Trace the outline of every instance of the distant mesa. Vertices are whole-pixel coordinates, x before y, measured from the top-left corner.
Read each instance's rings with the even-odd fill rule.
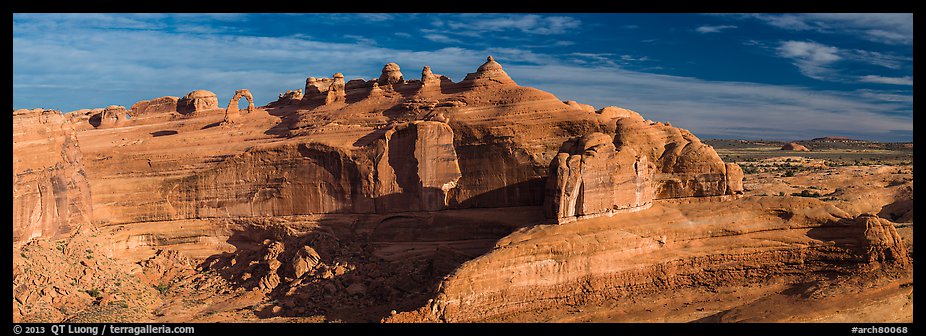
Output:
[[[810,149],[800,144],[792,142],[783,145],[780,150],[795,151],[810,151]]]
[[[825,137],[821,137],[812,139],[811,141],[822,142],[834,142],[851,143],[855,143],[864,142],[863,140],[853,139],[843,136],[829,136]]]

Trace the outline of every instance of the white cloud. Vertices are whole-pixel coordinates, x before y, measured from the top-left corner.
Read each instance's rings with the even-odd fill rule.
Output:
[[[831,76],[832,71],[828,66],[833,63],[842,59],[839,55],[839,49],[835,47],[829,46],[814,42],[794,41],[786,41],[781,43],[777,50],[778,54],[782,57],[792,59],[794,63],[799,69],[801,73],[808,77],[820,80],[824,80]]]
[[[859,78],[860,82],[897,85],[902,85],[913,86],[913,78],[909,76],[899,77],[886,77],[874,75],[867,75]]]
[[[731,25],[718,25],[714,26],[706,25],[705,26],[701,26],[695,29],[696,32],[704,34],[714,33],[718,33],[726,29],[733,29],[737,28],[737,26]]]

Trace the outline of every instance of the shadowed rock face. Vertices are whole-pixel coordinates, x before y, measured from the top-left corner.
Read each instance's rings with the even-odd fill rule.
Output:
[[[74,130],[59,111],[36,109],[13,111],[13,240],[15,245],[36,238],[53,239],[71,231],[80,225],[89,223],[92,219],[92,211],[89,185],[84,170],[83,159]]]
[[[457,156],[453,146],[453,130],[445,123],[425,121],[407,124],[387,131],[382,140],[376,142],[374,156],[375,172],[374,191],[377,212],[382,213],[408,211],[431,211],[447,209],[450,195],[461,175]]]
[[[574,220],[578,217],[586,217],[598,215],[612,215],[619,212],[637,211],[650,205],[654,197],[649,169],[648,157],[639,155],[631,148],[616,149],[609,135],[601,133],[594,133],[564,145],[564,152],[559,153],[550,164],[550,171],[547,181],[547,196],[544,207],[548,218],[555,219],[559,222]]]

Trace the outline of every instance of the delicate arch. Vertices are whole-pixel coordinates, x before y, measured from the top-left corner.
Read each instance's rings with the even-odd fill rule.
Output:
[[[248,113],[253,112],[254,108],[253,97],[248,89],[241,89],[236,91],[234,96],[230,101],[226,109],[225,122],[232,122],[236,117],[240,116],[238,105],[241,98],[246,98],[249,104],[247,110]]]

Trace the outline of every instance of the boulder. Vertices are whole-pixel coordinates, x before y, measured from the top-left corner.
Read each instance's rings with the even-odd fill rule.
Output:
[[[310,246],[304,246],[293,258],[292,262],[295,278],[300,278],[305,274],[315,269],[320,264],[320,257],[316,251]]]

